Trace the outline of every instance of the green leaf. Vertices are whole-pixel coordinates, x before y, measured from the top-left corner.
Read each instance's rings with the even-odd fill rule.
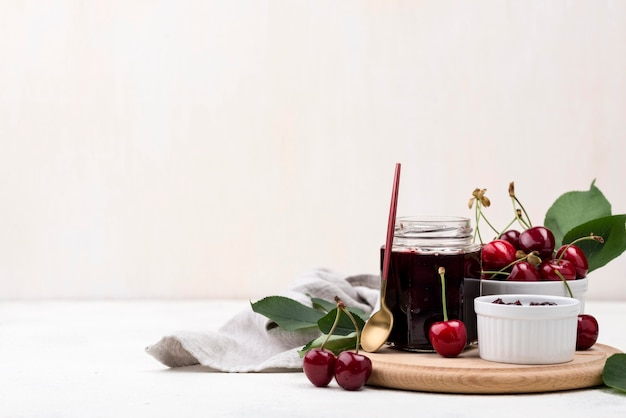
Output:
[[[599,218],[575,227],[564,235],[563,240],[564,244],[570,243],[578,238],[588,236],[592,233],[603,238],[604,244],[591,240],[586,240],[576,243],[583,251],[587,257],[589,265],[589,272],[601,267],[620,255],[626,250],[626,214],[621,214]]]
[[[347,335],[355,331],[354,324],[346,314],[342,312],[340,316],[338,324],[334,332],[334,335]],[[325,334],[329,333],[334,323],[337,313],[337,308],[335,308],[320,319],[317,323],[320,330]],[[360,331],[365,323],[362,318],[354,313],[351,308],[347,309],[352,313],[359,328]]]
[[[626,354],[622,353],[618,353],[610,356],[607,360],[604,367],[602,375],[603,382],[608,386],[626,393]]]
[[[292,299],[281,296],[269,296],[251,304],[253,311],[267,317],[276,323],[279,327],[290,331],[317,327],[317,321],[324,316],[324,312],[315,309],[302,304]]]
[[[589,221],[611,215],[611,205],[600,190],[595,185],[595,179],[591,184],[589,191],[572,191],[562,194],[552,205],[547,212],[544,221],[544,226],[548,228],[553,232],[557,246],[565,242],[563,239],[566,233],[575,227]]]
[[[335,308],[336,308],[336,303],[334,302],[327,301],[320,298],[311,297],[310,295],[306,295],[309,296],[313,305],[313,307],[323,310],[324,312],[328,312]]]
[[[328,301],[318,298],[312,297],[308,295],[311,299],[313,306],[314,307],[322,310],[328,312],[336,308],[336,303]],[[363,319],[363,318],[367,318],[370,316],[364,311],[356,307],[348,307],[348,310],[352,313],[358,316]]]
[[[357,322],[359,322],[359,319],[365,320],[370,317],[369,316],[366,312],[361,309],[354,307],[350,306],[346,308],[354,315],[358,316],[360,318],[356,318]],[[362,329],[362,325],[359,325],[361,329]]]
[[[341,351],[352,350],[356,348],[356,333],[354,333],[343,336],[333,334],[325,344],[324,348],[329,350],[338,355]],[[306,352],[313,348],[319,348],[326,338],[326,334],[324,334],[308,343],[299,351],[299,355],[303,358]]]

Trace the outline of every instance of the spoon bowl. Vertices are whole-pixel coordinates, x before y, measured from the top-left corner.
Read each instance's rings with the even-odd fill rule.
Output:
[[[375,352],[386,342],[393,327],[393,317],[392,313],[385,303],[386,285],[386,280],[382,280],[381,286],[380,309],[373,314],[371,316],[367,321],[362,331],[361,340],[361,347],[368,352]]]

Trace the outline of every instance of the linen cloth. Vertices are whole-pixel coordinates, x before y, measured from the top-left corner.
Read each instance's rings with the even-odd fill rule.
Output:
[[[216,371],[227,372],[266,372],[296,370],[302,369],[302,360],[297,352],[306,344],[321,334],[319,330],[301,331],[288,331],[275,327],[268,330],[269,318],[256,313],[250,307],[237,314],[225,323],[216,331],[180,331],[164,336],[160,341],[146,348],[146,352],[168,367],[179,367],[195,365],[201,365]],[[336,296],[340,297],[347,306],[360,308],[369,315],[379,303],[380,287],[380,276],[367,274],[347,276],[328,269],[315,269],[296,278],[286,290],[278,294],[298,301],[311,307],[310,297],[315,297],[330,301]]]

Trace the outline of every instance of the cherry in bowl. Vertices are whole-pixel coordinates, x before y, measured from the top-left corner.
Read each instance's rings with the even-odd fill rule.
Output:
[[[543,226],[536,226],[527,229],[520,233],[519,240],[519,249],[523,251],[527,254],[536,251],[541,259],[545,260],[546,259],[552,258],[555,247],[555,237],[551,230]]]

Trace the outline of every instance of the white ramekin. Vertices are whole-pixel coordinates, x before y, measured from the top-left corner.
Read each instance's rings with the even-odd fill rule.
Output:
[[[555,364],[571,361],[575,354],[577,326],[577,317],[579,313],[580,301],[574,298],[555,296],[519,294],[501,294],[476,297],[474,305],[477,316],[478,347],[480,358],[496,362],[520,364]],[[506,303],[519,300],[523,306],[492,303],[499,297]],[[547,302],[554,302],[558,305],[542,306],[529,306],[530,302]]]
[[[482,290],[481,295],[512,294],[526,294],[547,295],[568,297],[570,296],[565,285],[562,281],[539,281],[535,282],[505,281],[486,279],[481,281]],[[567,282],[571,290],[574,298],[580,300],[580,313],[584,313],[585,303],[585,299],[588,287],[588,277],[583,279],[571,280]]]

